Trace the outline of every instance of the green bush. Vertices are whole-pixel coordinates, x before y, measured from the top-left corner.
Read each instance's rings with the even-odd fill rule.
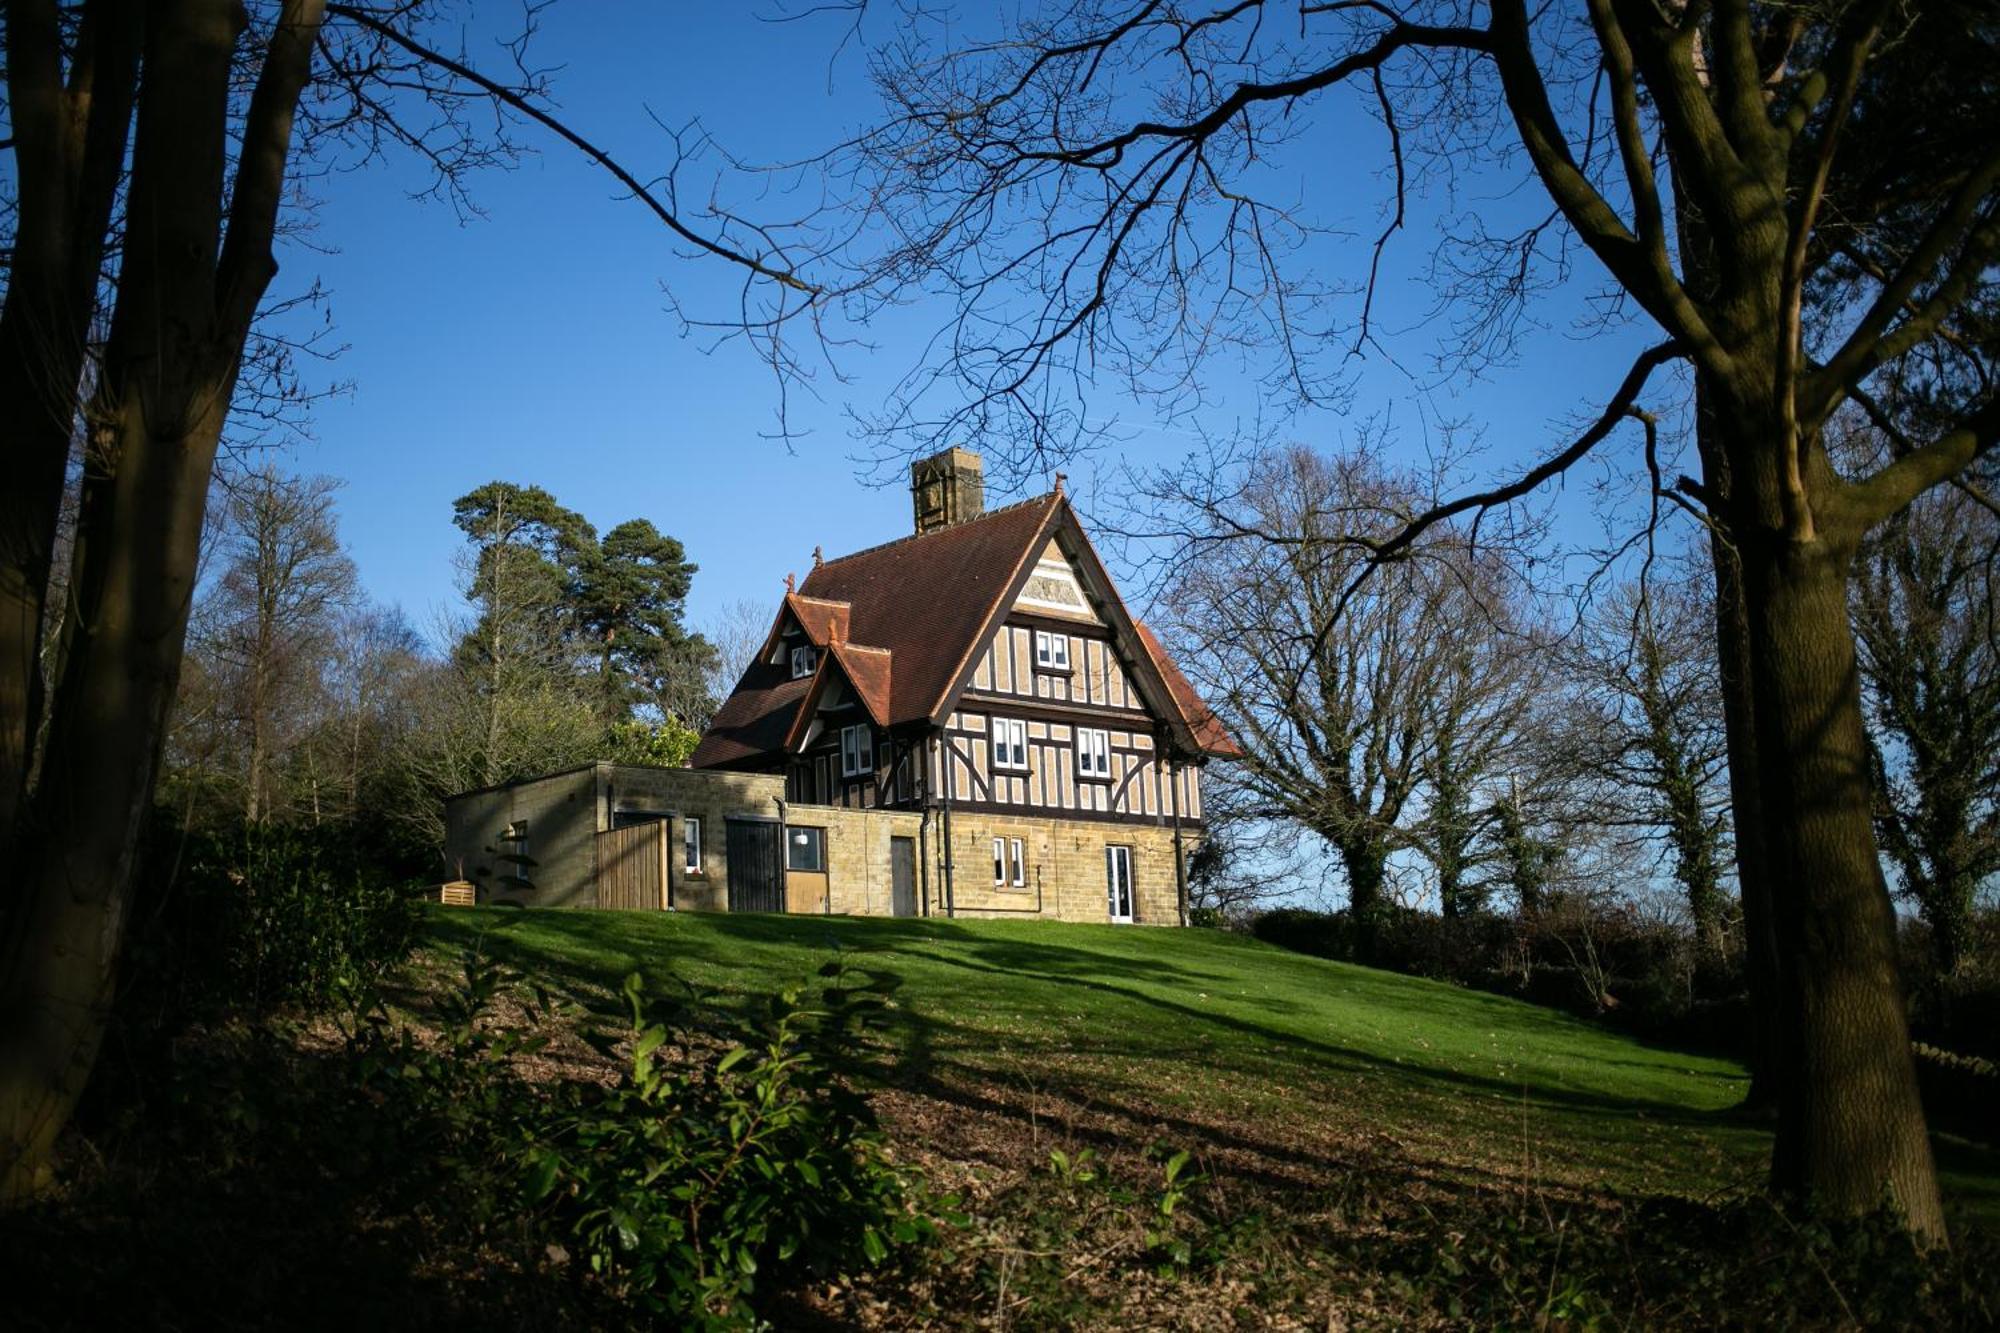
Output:
[[[624,986],[631,1014],[623,1077],[613,1087],[576,1080],[537,1085],[518,1076],[516,1062],[542,1046],[531,1025],[510,1027],[492,1018],[496,998],[520,990],[520,978],[476,957],[466,960],[463,985],[446,1002],[441,1033],[429,1040],[393,1023],[379,1005],[350,1026],[364,1076],[409,1151],[430,1164],[435,1205],[482,1227],[527,1226],[534,1247],[561,1258],[613,1309],[642,1311],[671,1327],[735,1328],[755,1323],[756,1301],[802,1278],[855,1272],[935,1236],[934,1201],[890,1158],[871,1106],[854,1084],[867,1065],[865,1035],[885,1008],[886,982],[854,979],[835,963],[821,970],[821,985],[788,988],[743,1019],[700,1005],[682,1005],[666,1023],[649,1020],[637,975]],[[593,1034],[607,1051],[618,1037]],[[547,1008],[539,994],[529,1013]]]
[[[133,971],[129,1008],[144,1010],[147,1024],[158,1024],[168,1015],[227,1010],[256,1014],[287,1006],[324,1007],[342,988],[373,983],[405,958],[414,944],[420,919],[414,896],[368,869],[340,829],[253,826],[227,835],[156,839],[144,878],[130,955]]]
[[[838,1274],[883,1261],[891,1247],[930,1239],[933,1225],[912,1203],[911,1182],[889,1161],[871,1106],[850,1083],[862,1036],[880,1015],[886,995],[877,983],[854,984],[839,964],[828,964],[811,996],[796,986],[769,998],[755,1017],[720,1035],[648,1021],[636,974],[625,983],[632,1016],[630,1061],[622,1084],[610,1090],[570,1084],[565,1103],[528,1153],[527,1194],[616,1296],[685,1325],[735,1326],[748,1318],[757,1281]]]

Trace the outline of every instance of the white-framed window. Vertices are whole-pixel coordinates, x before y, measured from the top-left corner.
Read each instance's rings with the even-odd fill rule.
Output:
[[[1020,719],[993,718],[992,723],[992,763],[995,768],[1026,769],[1028,765],[1026,722]]]
[[[816,665],[816,651],[811,645],[803,645],[792,648],[790,654],[790,662],[791,678],[798,679],[811,675]]]
[[[1080,776],[1086,777],[1107,778],[1111,777],[1110,750],[1108,732],[1102,729],[1091,729],[1079,728],[1076,734],[1077,769]]]
[[[791,826],[787,832],[787,868],[794,871],[823,872],[825,868],[824,849],[824,829],[816,827]]]
[[[843,777],[850,777],[870,775],[875,771],[875,765],[872,727],[864,724],[843,727],[841,731],[841,760]]]
[[[1067,633],[1037,630],[1035,634],[1036,666],[1057,670],[1068,670],[1070,665],[1070,640]]]
[[[1106,854],[1108,919],[1115,923],[1131,923],[1134,919],[1134,903],[1131,849],[1127,846],[1106,845]]]
[[[696,817],[683,817],[684,869],[689,874],[702,874],[702,837],[701,820]]]
[[[1024,843],[1021,838],[993,837],[991,841],[994,870],[994,882],[996,886],[1011,885],[1017,887],[1025,886],[1026,880]]]

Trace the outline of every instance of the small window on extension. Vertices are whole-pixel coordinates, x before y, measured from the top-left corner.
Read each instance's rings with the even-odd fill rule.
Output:
[[[824,832],[822,828],[793,826],[787,829],[787,868],[794,871],[821,872],[825,869],[824,850]]]

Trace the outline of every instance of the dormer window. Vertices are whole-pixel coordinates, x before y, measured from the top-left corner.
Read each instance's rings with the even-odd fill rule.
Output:
[[[791,679],[799,679],[812,675],[816,664],[816,651],[810,644],[791,648],[790,657]]]

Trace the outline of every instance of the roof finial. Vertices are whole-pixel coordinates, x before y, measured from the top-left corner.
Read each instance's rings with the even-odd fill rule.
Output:
[[[795,592],[795,575],[789,571],[784,578],[787,594],[790,595]]]
[[[823,556],[822,547],[816,544],[812,551],[813,563],[813,567],[816,569],[820,568],[823,563]]]
[[[1066,474],[1059,471],[1054,474],[1055,486],[1055,493],[1059,496],[1064,494],[1064,487],[1066,479]]]

